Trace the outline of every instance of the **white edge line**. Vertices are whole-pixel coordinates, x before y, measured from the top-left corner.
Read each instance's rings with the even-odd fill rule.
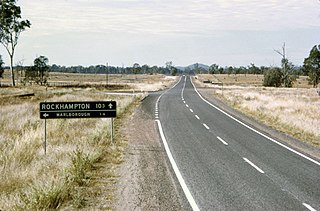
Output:
[[[190,192],[176,164],[171,153],[166,140],[164,134],[161,124],[160,120],[154,120],[157,122],[161,138],[163,142],[165,149],[166,152],[173,169],[179,182],[190,205],[194,211],[200,211],[200,210]],[[161,97],[168,91],[172,89],[179,84],[182,78],[181,76],[180,79],[172,88],[171,88],[160,95],[156,102],[156,106],[157,108]],[[185,80],[186,82],[186,78],[185,76]]]
[[[305,203],[303,203],[304,206],[311,211],[318,211],[309,205]]]
[[[200,211],[200,210],[195,201],[184,180],[181,174],[173,157],[168,146],[167,142],[162,129],[161,122],[158,120],[155,121],[157,122],[160,134],[162,140],[168,157],[174,171],[179,182],[190,205],[194,211]]]
[[[256,133],[273,142],[279,145],[296,154],[314,163],[319,166],[320,166],[320,162],[317,161],[295,150],[283,144],[256,130],[244,123],[227,113],[221,109],[217,107],[202,97],[202,95],[198,92],[191,79],[192,84],[194,87],[194,89],[198,95],[199,95],[202,100],[211,106],[227,116],[235,121]]]
[[[263,174],[266,173],[257,166],[249,160],[247,158],[243,158],[245,161],[257,170],[261,173]]]
[[[203,126],[207,129],[209,130],[210,128],[204,123],[203,122]]]
[[[228,145],[228,143],[218,136],[217,135],[217,139],[223,143],[224,145]]]

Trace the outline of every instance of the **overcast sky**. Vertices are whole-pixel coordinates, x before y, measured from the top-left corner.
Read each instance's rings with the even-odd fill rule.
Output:
[[[286,42],[287,57],[296,65],[302,65],[303,61],[313,46],[320,43],[320,0],[314,0],[223,0],[53,0],[17,0],[22,9],[23,18],[30,20],[32,24],[31,28],[21,34],[14,61],[24,60],[24,65],[31,65],[37,56],[43,55],[49,58],[50,64],[69,65],[81,65],[85,66],[108,63],[115,66],[131,66],[135,63],[164,66],[166,61],[173,61],[174,66],[183,66],[197,62],[210,65],[214,63],[221,65],[246,66],[252,64],[270,66],[280,65],[281,57],[273,50],[280,50],[284,42]],[[0,52],[8,66],[9,62],[5,49],[1,46]]]

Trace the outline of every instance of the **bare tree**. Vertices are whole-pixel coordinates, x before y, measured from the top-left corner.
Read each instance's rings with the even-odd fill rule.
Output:
[[[282,66],[282,81],[285,87],[291,87],[292,85],[293,80],[290,76],[292,73],[293,69],[293,65],[286,57],[285,42],[282,47],[282,52],[278,50],[273,50],[276,52],[280,55],[282,56],[281,64]]]

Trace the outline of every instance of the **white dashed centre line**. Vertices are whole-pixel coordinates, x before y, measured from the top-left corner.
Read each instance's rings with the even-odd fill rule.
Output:
[[[191,108],[190,111],[191,112],[193,113],[193,110]]]
[[[200,117],[197,115],[194,116],[199,120],[200,120]]]
[[[187,105],[186,103],[186,107],[189,107],[188,103]]]
[[[244,160],[258,171],[263,174],[266,173],[262,170],[257,166],[249,160],[247,158],[243,158]]]
[[[210,128],[204,123],[203,122],[203,126],[207,129],[209,130]]]
[[[224,145],[228,145],[228,143],[218,136],[217,135],[217,139],[223,143]]]

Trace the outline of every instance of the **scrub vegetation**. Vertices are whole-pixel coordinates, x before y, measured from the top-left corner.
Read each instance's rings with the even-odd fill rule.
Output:
[[[46,210],[55,208],[68,207],[78,208],[84,206],[89,199],[92,192],[84,190],[90,187],[102,163],[108,169],[104,176],[111,186],[116,176],[114,169],[122,160],[123,141],[116,132],[116,144],[112,144],[110,132],[111,119],[57,119],[47,120],[47,155],[44,154],[44,120],[40,120],[39,111],[39,103],[45,101],[84,101],[113,100],[117,101],[118,109],[114,127],[119,127],[121,118],[133,104],[143,97],[143,94],[132,96],[121,96],[115,95],[109,96],[94,88],[78,89],[55,88],[33,87],[34,96],[25,98],[9,97],[10,94],[21,93],[20,88],[2,88],[0,104],[0,167],[1,171],[0,178],[0,210]],[[32,90],[24,89],[24,93]]]

